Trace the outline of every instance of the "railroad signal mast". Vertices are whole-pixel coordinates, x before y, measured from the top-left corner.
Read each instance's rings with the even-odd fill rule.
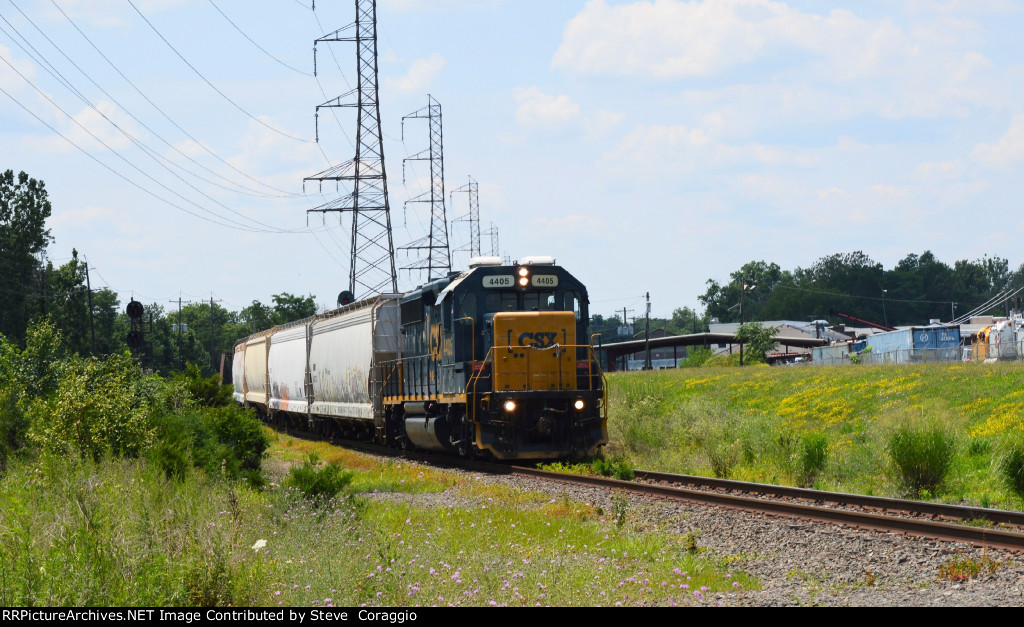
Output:
[[[376,13],[376,0],[355,0],[356,17],[354,23],[314,41],[314,75],[316,71],[316,46],[321,43],[352,42],[356,43],[358,79],[356,88],[316,107],[317,137],[319,142],[318,124],[319,110],[325,108],[355,108],[357,129],[354,158],[303,180],[317,182],[322,190],[324,182],[333,182],[339,191],[342,183],[350,184],[352,191],[307,212],[310,213],[352,213],[349,292],[358,297],[385,291],[398,292],[397,280],[378,98],[378,71]]]

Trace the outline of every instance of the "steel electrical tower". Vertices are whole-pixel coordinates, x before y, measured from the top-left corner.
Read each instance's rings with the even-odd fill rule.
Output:
[[[430,205],[431,215],[429,235],[400,248],[407,251],[426,250],[426,255],[402,270],[418,270],[427,272],[427,280],[444,277],[451,272],[451,260],[445,202],[443,146],[443,131],[441,106],[433,97],[428,95],[428,106],[402,118],[402,138],[404,142],[404,124],[406,119],[427,119],[429,126],[429,148],[403,161],[403,179],[405,163],[409,161],[429,161],[430,165],[431,182],[429,190],[407,201],[407,203],[426,203]]]
[[[387,291],[398,292],[378,98],[378,74],[376,16],[376,0],[355,0],[356,17],[354,23],[314,41],[314,75],[316,71],[316,45],[321,43],[356,42],[358,80],[356,88],[316,107],[317,141],[319,112],[321,108],[355,107],[357,128],[354,159],[303,180],[319,182],[321,190],[325,181],[334,182],[337,190],[342,182],[351,183],[351,192],[308,211],[313,213],[352,212],[349,290],[355,298]]]
[[[454,193],[467,193],[469,201],[469,214],[456,219],[454,222],[469,222],[470,242],[468,247],[461,247],[455,252],[469,252],[471,258],[480,256],[481,252],[481,239],[479,205],[479,194],[478,183],[470,175],[468,183],[450,193],[450,200],[454,203]]]
[[[490,223],[490,229],[483,234],[490,236],[491,246],[491,250],[490,252],[491,256],[500,256],[499,237],[498,228],[492,223]]]

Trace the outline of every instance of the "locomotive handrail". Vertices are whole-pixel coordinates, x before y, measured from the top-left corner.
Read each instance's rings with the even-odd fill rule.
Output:
[[[588,357],[587,374],[587,387],[588,391],[594,391],[594,371],[596,366],[597,373],[601,380],[601,389],[607,390],[607,378],[597,358],[593,345],[556,345],[542,349],[530,346],[517,346],[516,349],[547,350],[555,348],[570,350],[586,348]],[[514,347],[510,345],[490,346],[479,370],[475,368],[477,362],[473,360],[474,371],[467,383],[467,391],[472,385],[472,394],[475,398],[478,393],[478,385],[483,376],[483,372],[490,365],[492,375],[497,363],[493,363],[496,358],[495,351],[505,349],[511,352]],[[471,421],[476,423],[476,402],[470,402],[471,408]],[[604,412],[606,416],[607,408],[605,403]],[[561,368],[559,368],[559,376],[561,377]]]

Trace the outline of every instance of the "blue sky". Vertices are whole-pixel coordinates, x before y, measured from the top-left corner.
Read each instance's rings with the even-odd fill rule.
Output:
[[[709,277],[722,281],[745,261],[762,258],[789,268],[809,265],[823,255],[860,249],[889,267],[906,254],[930,249],[946,262],[997,254],[1021,265],[1024,140],[1024,3],[995,0],[813,2],[753,0],[678,1],[378,0],[382,118],[396,245],[422,237],[428,216],[423,206],[404,209],[404,201],[428,188],[425,163],[402,170],[402,159],[427,147],[426,123],[400,119],[425,105],[429,93],[443,105],[446,185],[453,190],[472,176],[480,183],[481,220],[498,225],[504,255],[551,254],[590,286],[593,312],[610,315],[650,290],[655,316],[697,303]],[[283,291],[313,295],[325,306],[347,285],[348,224],[306,217],[306,210],[324,201],[302,178],[353,156],[354,122],[321,115],[319,146],[314,138],[314,106],[348,90],[355,78],[355,50],[349,43],[319,49],[317,78],[312,78],[312,40],[353,20],[353,1],[318,0],[315,14],[302,0],[133,0],[89,0],[0,0],[0,131],[0,165],[46,181],[54,208],[52,258],[60,264],[75,246],[97,271],[92,282],[147,302],[216,297],[232,309]],[[214,86],[207,84],[160,39],[139,12]],[[262,225],[294,233],[255,233],[222,225]],[[464,194],[448,209],[451,218],[467,212]],[[455,225],[454,246],[467,243],[463,225]],[[401,275],[402,288],[416,285],[416,276]],[[75,26],[118,68],[103,59]]]

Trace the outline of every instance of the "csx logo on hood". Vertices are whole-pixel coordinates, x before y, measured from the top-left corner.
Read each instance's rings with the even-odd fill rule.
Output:
[[[557,337],[557,333],[553,332],[543,332],[533,333],[527,332],[519,335],[518,342],[520,346],[531,346],[537,348],[547,348],[553,345]]]

